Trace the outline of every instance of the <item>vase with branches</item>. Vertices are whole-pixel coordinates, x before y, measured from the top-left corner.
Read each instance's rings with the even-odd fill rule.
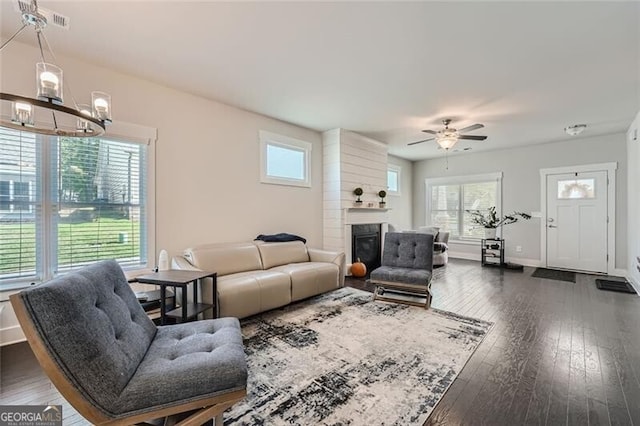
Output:
[[[515,211],[507,215],[501,216],[497,215],[496,207],[492,205],[486,212],[479,210],[465,210],[466,212],[471,214],[471,222],[485,228],[486,238],[495,238],[497,228],[510,224],[516,223],[520,219],[528,220],[531,219],[531,215],[523,212],[519,212]]]

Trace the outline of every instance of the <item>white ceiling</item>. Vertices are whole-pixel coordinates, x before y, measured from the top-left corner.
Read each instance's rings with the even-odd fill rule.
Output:
[[[589,125],[582,137],[626,130],[640,107],[640,2],[442,2],[400,3],[394,2],[234,3],[171,1],[39,1],[40,6],[56,11],[72,19],[69,32],[50,27],[45,30],[55,52],[76,56],[104,66],[319,131],[340,127],[361,133],[389,144],[389,153],[414,160],[442,155],[433,141],[407,148],[406,143],[426,138],[420,129],[439,129],[441,118],[454,118],[454,128],[482,122],[487,127],[472,133],[489,136],[485,142],[460,142],[456,148],[472,147],[476,151],[569,139],[562,128],[579,122]],[[3,40],[21,25],[13,1],[1,0],[0,21]],[[33,43],[33,35],[18,37],[24,42]]]

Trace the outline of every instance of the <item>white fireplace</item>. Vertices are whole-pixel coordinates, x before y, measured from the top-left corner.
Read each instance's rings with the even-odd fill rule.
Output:
[[[363,208],[350,208],[344,209],[344,216],[345,220],[344,229],[344,251],[346,258],[347,270],[350,276],[350,267],[353,262],[351,244],[353,236],[352,233],[352,225],[361,224],[377,224],[381,226],[381,240],[380,245],[381,251],[384,244],[384,237],[388,229],[388,209],[361,207]]]

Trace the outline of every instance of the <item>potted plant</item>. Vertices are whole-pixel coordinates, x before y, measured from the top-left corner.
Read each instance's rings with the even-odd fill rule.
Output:
[[[363,189],[360,187],[356,187],[353,192],[357,197],[356,201],[355,202],[356,206],[358,206],[362,205],[362,201],[360,197],[361,196],[363,195]]]
[[[531,218],[529,214],[515,211],[511,214],[500,217],[497,214],[495,206],[491,206],[486,213],[479,210],[466,210],[466,212],[471,214],[471,222],[472,222],[485,228],[485,239],[495,239],[497,228],[509,224],[516,223],[520,218],[527,220]]]
[[[384,208],[386,205],[385,198],[387,194],[386,191],[382,190],[378,192],[378,195],[381,199],[380,203],[379,201],[379,206],[380,208]]]

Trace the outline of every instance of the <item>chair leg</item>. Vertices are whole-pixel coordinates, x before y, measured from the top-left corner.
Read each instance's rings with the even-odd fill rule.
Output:
[[[215,418],[214,425],[217,426],[223,426],[223,413],[219,413]]]

